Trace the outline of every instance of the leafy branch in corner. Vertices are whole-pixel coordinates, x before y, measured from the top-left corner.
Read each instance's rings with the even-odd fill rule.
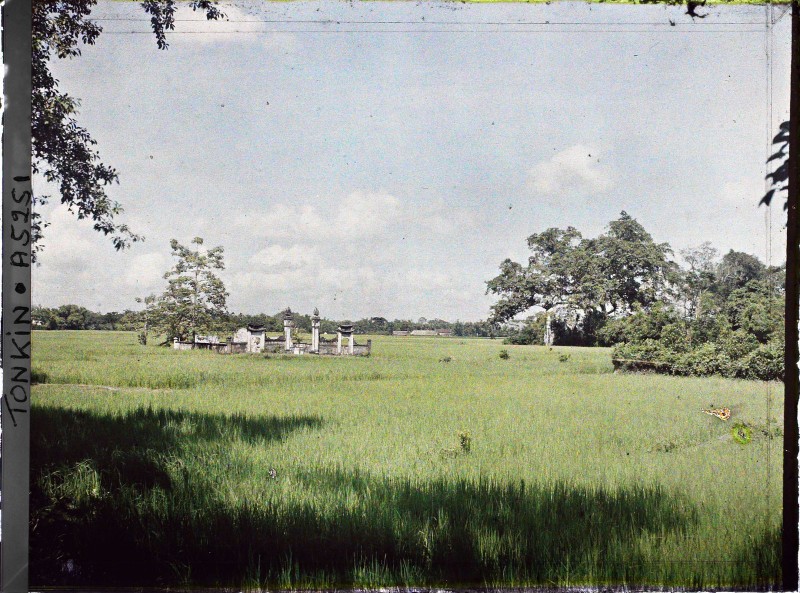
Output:
[[[772,187],[760,200],[759,205],[764,205],[769,206],[776,193],[788,192],[789,164],[788,156],[790,139],[790,121],[785,121],[780,124],[779,131],[773,139],[772,144],[778,146],[777,150],[768,158],[767,163],[777,160],[782,160],[781,164],[771,173],[768,173],[764,178],[771,180]],[[784,210],[788,210],[788,193],[787,194],[787,199],[784,203]]]
[[[123,207],[107,195],[107,186],[120,182],[117,171],[102,162],[95,147],[97,143],[87,130],[78,124],[76,117],[81,101],[59,90],[59,81],[52,75],[49,65],[52,58],[70,59],[81,55],[81,44],[93,45],[103,29],[89,18],[96,0],[34,0],[32,6],[32,171],[58,186],[61,200],[77,218],[91,220],[95,230],[111,237],[114,247],[119,251],[144,238],[117,221]],[[151,24],[159,49],[167,49],[166,31],[174,30],[175,0],[146,0],[140,4],[151,17]],[[31,218],[34,255],[41,250],[44,229],[49,225],[38,212],[33,212]],[[203,10],[210,21],[224,17],[212,0],[193,0],[190,4],[193,10]],[[34,198],[34,207],[46,204],[51,196],[41,195]]]

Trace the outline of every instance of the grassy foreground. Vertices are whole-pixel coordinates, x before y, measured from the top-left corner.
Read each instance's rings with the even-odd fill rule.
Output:
[[[54,584],[135,585],[225,585],[243,588],[318,588],[393,585],[589,585],[612,584],[761,588],[780,584],[782,384],[722,379],[613,374],[608,349],[507,346],[493,340],[374,337],[371,358],[226,356],[137,345],[133,332],[35,332],[32,429],[31,586]],[[733,422],[746,422],[752,429],[752,441],[740,445],[730,436]],[[733,408],[733,418],[727,423],[699,411],[713,405]]]

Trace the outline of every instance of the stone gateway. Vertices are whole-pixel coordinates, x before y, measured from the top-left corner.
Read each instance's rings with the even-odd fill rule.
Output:
[[[326,339],[320,335],[320,313],[315,307],[312,319],[312,331],[311,342],[294,341],[292,331],[294,327],[294,315],[289,307],[283,313],[284,336],[271,338],[267,335],[265,326],[251,325],[238,329],[232,338],[225,342],[220,342],[216,336],[203,337],[197,336],[193,342],[182,342],[175,338],[173,344],[174,349],[182,350],[201,349],[209,349],[223,354],[246,353],[268,353],[302,355],[307,354],[349,356],[369,356],[371,352],[371,340],[366,340],[366,344],[357,344],[353,324],[342,324],[337,327],[337,338]],[[346,338],[348,344],[343,344]]]

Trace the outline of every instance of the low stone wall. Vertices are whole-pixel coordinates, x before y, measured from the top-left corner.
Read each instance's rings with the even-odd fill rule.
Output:
[[[278,343],[276,342],[265,342],[263,346],[262,352],[270,354],[277,354],[285,352],[285,343],[282,341]]]
[[[336,342],[330,343],[321,342],[319,346],[319,351],[317,352],[321,355],[337,355],[337,346]]]
[[[309,353],[311,349],[311,344],[305,343],[295,343],[290,351],[286,351],[287,354],[291,354],[300,355]]]
[[[338,352],[337,340],[326,341],[321,339],[318,354],[323,355],[342,355],[346,356],[351,355],[350,353],[348,344],[343,344],[341,353]],[[359,344],[355,341],[353,348],[353,356],[369,356],[371,352],[371,340],[367,340],[367,344]]]
[[[229,342],[226,349],[222,353],[228,354],[232,354],[247,353],[248,342]]]
[[[224,354],[237,353],[247,353],[247,342],[222,342],[218,343],[198,342],[173,342],[173,349],[182,351],[189,350],[210,350],[215,352]]]
[[[285,340],[281,338],[265,338],[262,353],[267,354],[290,354],[299,355],[308,354],[331,355],[351,355],[347,343],[343,344],[341,353],[338,353],[337,340],[320,339],[319,351],[315,354],[311,350],[311,343],[295,343],[290,351],[285,349]],[[176,342],[173,343],[173,350],[210,350],[222,354],[241,354],[248,353],[248,342],[228,342],[218,343],[196,342]],[[371,339],[365,344],[354,343],[352,356],[369,356],[371,352]]]
[[[227,347],[226,343],[191,342],[190,342],[173,342],[173,349],[180,350],[210,350],[221,353],[226,351]]]
[[[367,344],[365,345],[354,344],[354,351],[353,355],[360,356],[369,356],[371,352],[371,340],[367,340]]]

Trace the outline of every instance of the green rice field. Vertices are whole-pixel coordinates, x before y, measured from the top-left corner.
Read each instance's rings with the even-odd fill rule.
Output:
[[[240,590],[399,586],[576,586],[613,584],[698,588],[768,588],[780,585],[780,551],[783,384],[739,380],[613,373],[609,349],[503,345],[501,340],[374,336],[371,357],[225,355],[138,345],[134,332],[36,332],[33,337],[34,375],[31,452],[31,585],[220,586]],[[725,406],[733,411],[728,422],[700,412],[704,408]]]

